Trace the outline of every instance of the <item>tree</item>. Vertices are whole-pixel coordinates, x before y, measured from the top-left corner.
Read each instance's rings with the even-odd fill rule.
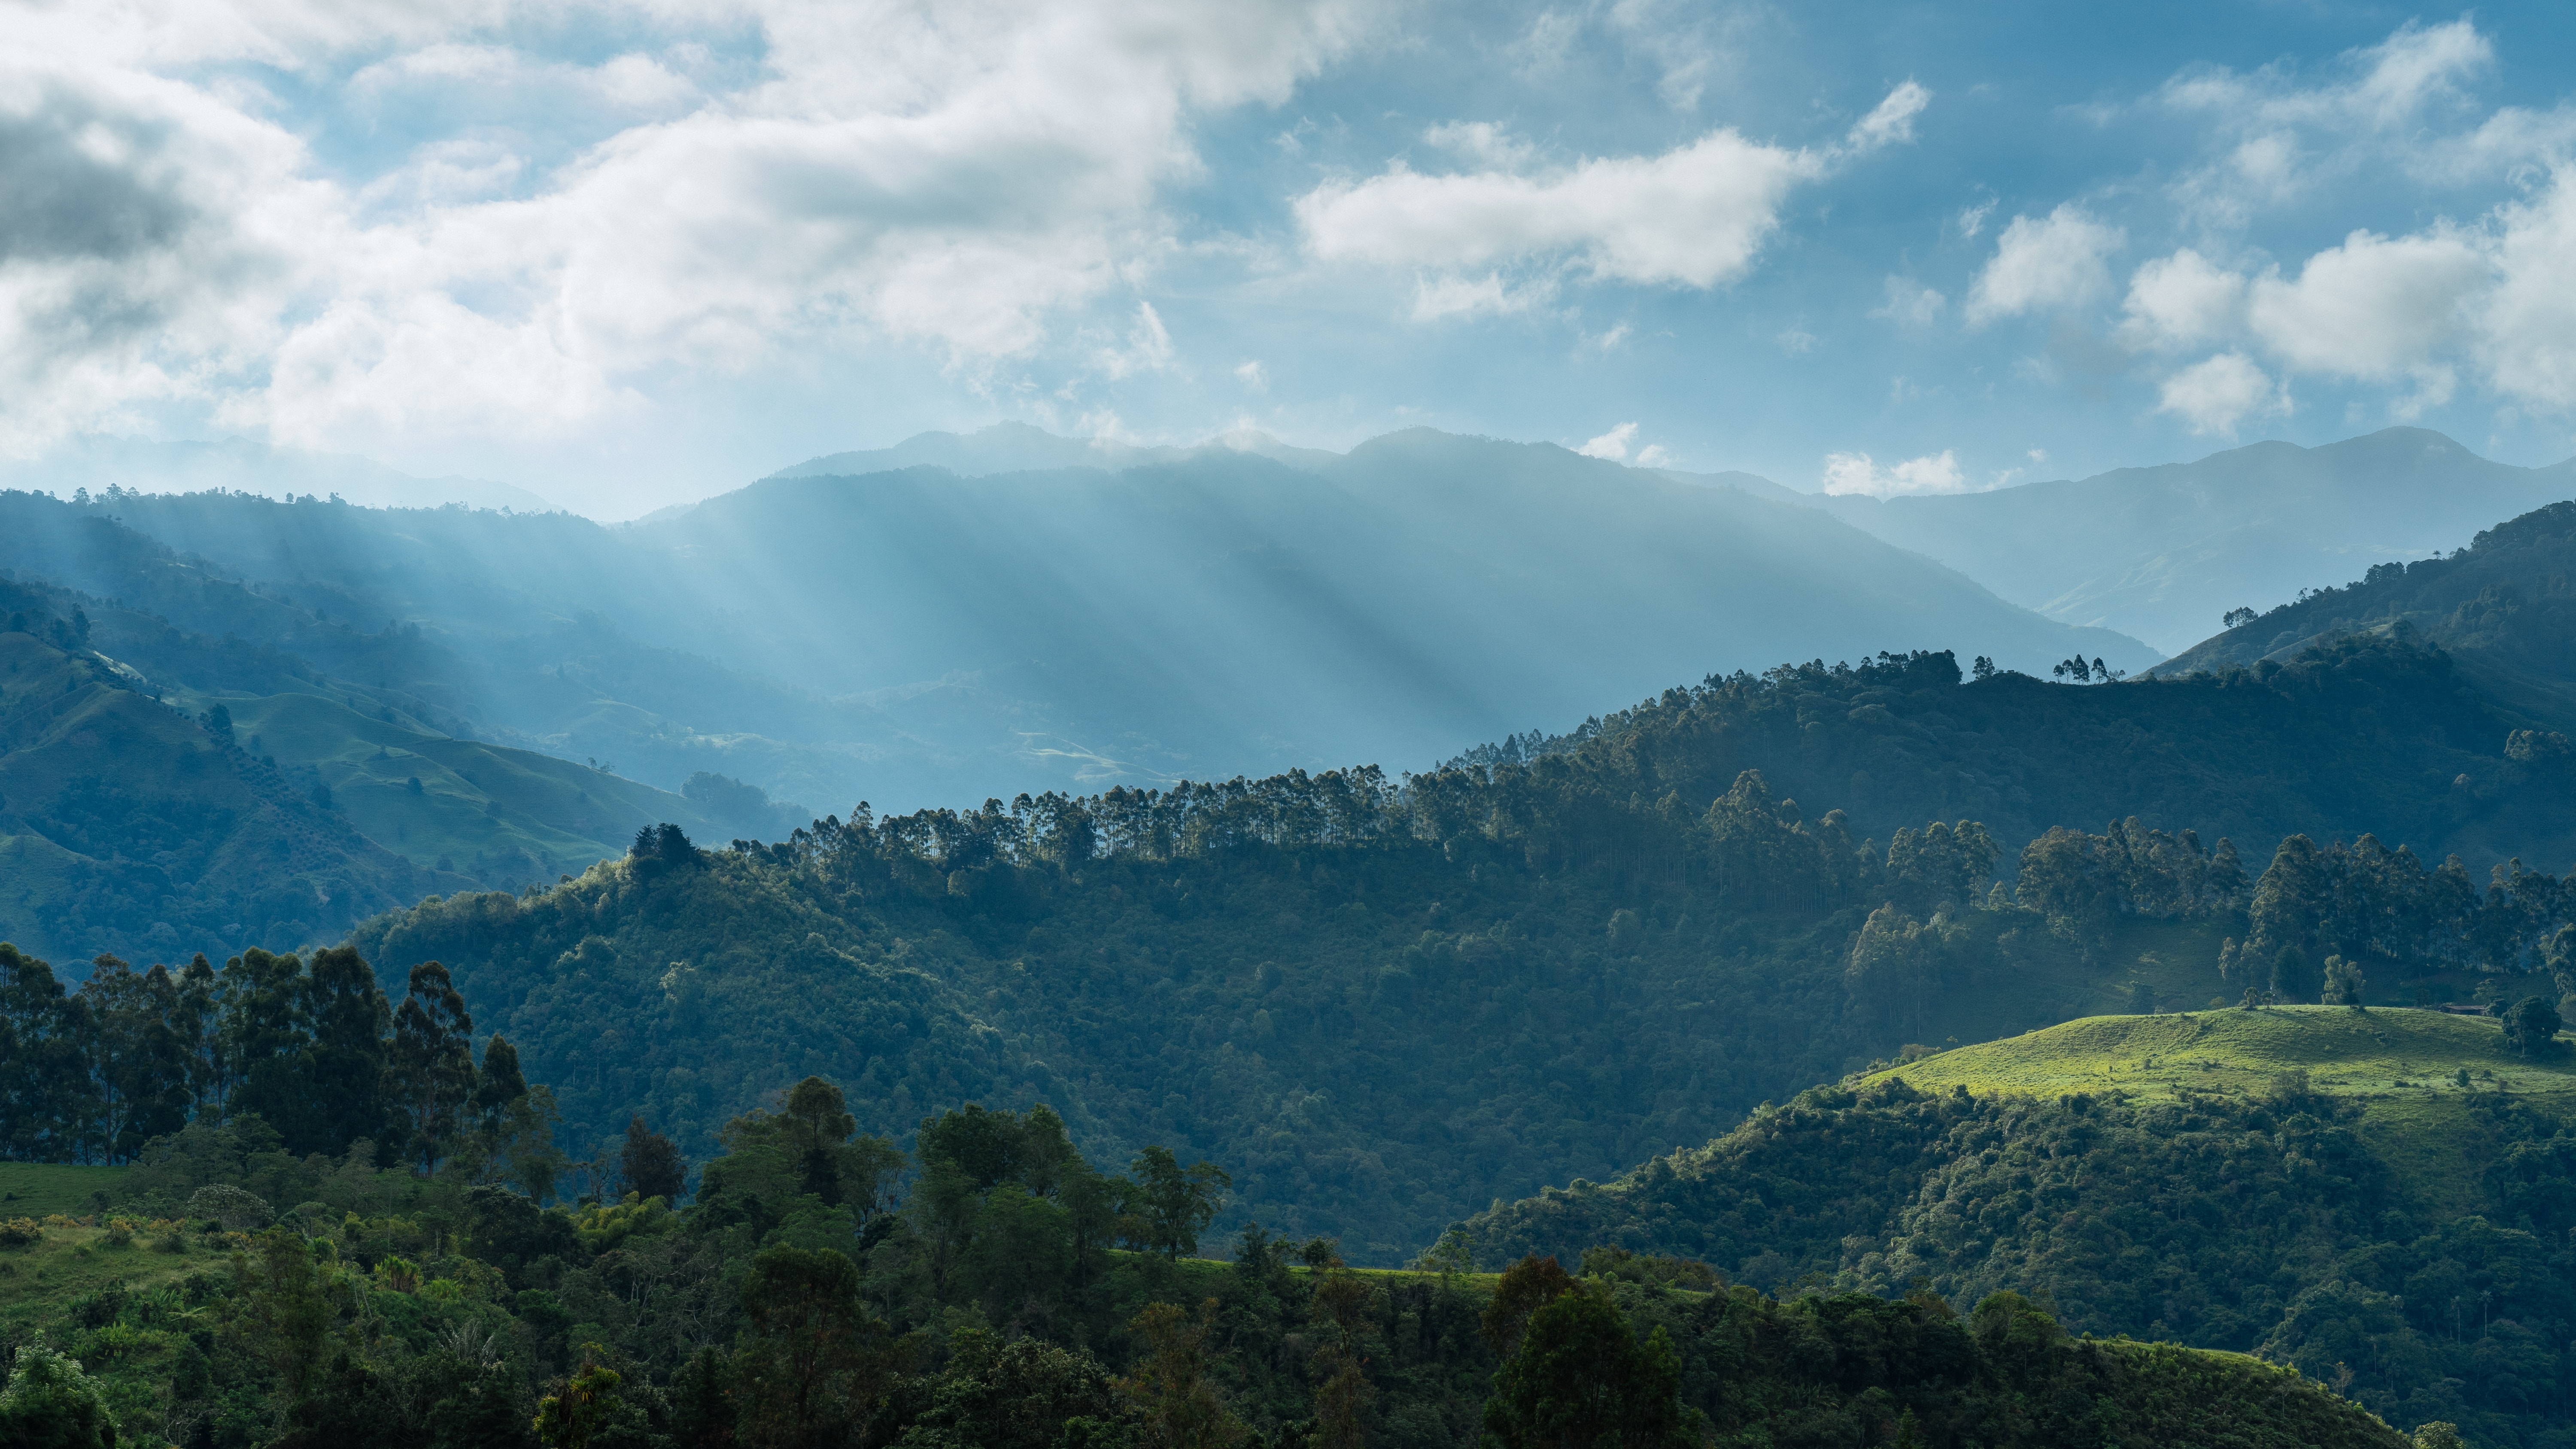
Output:
[[[2249,607],[2238,607],[2226,611],[2222,617],[2223,629],[2232,630],[2254,622],[2259,615]]]
[[[587,1361],[560,1393],[541,1398],[532,1427],[541,1442],[551,1449],[585,1449],[616,1414],[623,1377],[594,1359]]]
[[[1497,1373],[1484,1412],[1485,1432],[1505,1449],[1683,1449],[1698,1442],[1693,1416],[1679,1401],[1681,1363],[1661,1326],[1642,1344],[1603,1288],[1578,1285],[1533,1312],[1517,1351]]]
[[[140,974],[115,956],[103,955],[95,959],[91,976],[79,991],[95,1034],[95,1067],[105,1119],[100,1123],[101,1144],[110,1162],[130,1161],[151,1139],[178,1131],[186,1125],[190,1103],[188,1046],[172,1023],[181,1013],[180,989],[162,965]]]
[[[1167,1147],[1148,1145],[1131,1162],[1132,1185],[1128,1210],[1140,1223],[1143,1246],[1173,1259],[1196,1252],[1198,1237],[1221,1208],[1232,1185],[1230,1175],[1205,1160],[1183,1169]]]
[[[1972,667],[1972,678],[1980,681],[1992,678],[1997,672],[1997,667],[1991,657],[1980,655],[1975,657]]]
[[[315,1107],[309,1116],[314,1138],[307,1144],[290,1143],[290,1149],[338,1154],[360,1139],[383,1142],[388,1115],[383,1101],[390,1009],[370,967],[353,948],[342,946],[316,951],[309,968],[310,1015],[314,1035],[303,1066]]]
[[[472,1020],[443,965],[433,960],[412,968],[406,998],[395,1014],[394,1035],[387,1057],[388,1097],[404,1155],[425,1174],[433,1172],[467,1130],[466,1114],[479,1085],[471,1051]]]
[[[49,965],[0,942],[0,1154],[16,1160],[77,1161],[91,1152],[103,1108],[92,1080],[89,1041],[93,1029],[84,1002],[68,996]]]
[[[1576,1286],[1554,1256],[1543,1258],[1531,1253],[1503,1273],[1480,1319],[1480,1328],[1498,1356],[1507,1360],[1516,1354],[1529,1319],[1536,1311]]]
[[[118,1426],[108,1406],[102,1386],[85,1374],[81,1364],[35,1340],[18,1347],[5,1391],[0,1391],[0,1443],[15,1449],[111,1449],[118,1443]]]
[[[859,1302],[860,1274],[849,1258],[833,1249],[804,1250],[780,1244],[758,1253],[740,1294],[747,1327],[740,1372],[743,1440],[770,1449],[815,1449],[863,1437],[896,1366],[887,1326],[865,1314]]]
[[[1246,1426],[1229,1410],[1208,1373],[1211,1343],[1218,1325],[1219,1301],[1211,1296],[1194,1316],[1172,1302],[1151,1302],[1129,1323],[1130,1332],[1145,1342],[1149,1351],[1116,1386],[1143,1413],[1146,1423],[1145,1443],[1155,1449],[1231,1449],[1249,1436]]]
[[[2359,963],[2342,956],[2328,956],[2324,969],[2322,1001],[2327,1004],[2344,1004],[2358,1010],[2363,1008],[2366,981]]]
[[[2527,1059],[2537,1049],[2545,1053],[2552,1048],[2563,1023],[2556,1006],[2538,996],[2529,996],[2506,1010],[2503,1019],[2504,1036]]]
[[[297,1155],[319,1150],[322,1104],[310,1089],[308,1053],[313,1043],[313,995],[303,962],[296,955],[274,955],[256,946],[227,961],[219,979],[217,1037],[234,1085],[225,1106],[228,1114],[254,1113],[278,1130]]]
[[[675,1203],[686,1189],[686,1163],[670,1138],[647,1127],[639,1114],[631,1116],[618,1166],[623,1187],[646,1198],[659,1197]]]

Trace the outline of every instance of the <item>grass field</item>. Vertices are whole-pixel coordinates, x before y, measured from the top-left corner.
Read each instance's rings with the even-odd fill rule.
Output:
[[[49,1214],[84,1215],[94,1213],[93,1195],[102,1192],[114,1199],[128,1168],[0,1161],[0,1219],[23,1217],[41,1218]]]
[[[2248,1011],[2233,1009],[2153,1016],[2094,1016],[1950,1051],[1872,1074],[1867,1080],[1902,1079],[1919,1091],[2052,1097],[2081,1092],[2151,1103],[2203,1092],[2257,1095],[2290,1073],[2304,1073],[2311,1090],[2354,1099],[2362,1108],[2361,1131],[2374,1150],[2416,1184],[2440,1196],[2443,1183],[2473,1184],[2481,1135],[2467,1130],[2466,1107],[2476,1094],[2510,1093],[2545,1100],[2557,1111],[2576,1107],[2576,1056],[2563,1040],[2547,1059],[2525,1059],[2505,1042],[2499,1022],[2420,1009],[2290,1006]]]

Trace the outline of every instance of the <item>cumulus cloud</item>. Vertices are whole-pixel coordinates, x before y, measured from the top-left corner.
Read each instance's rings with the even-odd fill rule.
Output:
[[[1972,326],[2030,312],[2071,309],[2092,302],[2110,290],[2109,255],[2126,245],[2125,231],[2101,221],[2074,203],[2065,203],[2042,219],[2017,214],[2003,231],[1996,250],[1974,282],[1964,309]]]
[[[1951,449],[1938,454],[1916,457],[1881,469],[1867,452],[1829,453],[1822,473],[1823,491],[1828,494],[1859,494],[1885,498],[1910,494],[1960,493],[1967,490],[1967,481]]]
[[[1606,432],[1589,440],[1575,451],[1584,456],[1612,461],[1624,461],[1628,455],[1630,446],[1639,430],[1639,423],[1631,421],[1618,424]]]
[[[1233,369],[1233,374],[1245,389],[1256,394],[1268,393],[1269,379],[1265,366],[1259,359],[1245,361]]]
[[[2288,413],[2288,396],[2265,371],[2240,352],[2220,353],[2176,372],[2162,383],[2159,410],[2182,418],[2195,433],[2234,436],[2240,423],[2251,415]]]
[[[1711,288],[1749,271],[1793,189],[1828,174],[1840,161],[1911,137],[1911,120],[1928,101],[1930,93],[1908,81],[1835,145],[1820,151],[1757,143],[1723,128],[1660,155],[1594,158],[1551,170],[1519,162],[1465,171],[1429,174],[1400,163],[1364,181],[1329,181],[1298,198],[1293,206],[1309,252],[1321,259],[1459,272],[1500,265],[1563,260],[1598,280]]]
[[[2217,265],[2186,247],[2166,257],[2151,259],[2133,274],[2124,307],[2126,315],[2119,334],[2133,346],[2162,349],[2193,347],[2235,332],[2244,322],[2247,278]]]
[[[38,12],[16,18],[0,78],[0,156],[11,204],[0,217],[0,383],[10,400],[2,443],[18,452],[151,399],[198,398],[229,426],[264,427],[285,442],[346,442],[449,427],[542,433],[625,406],[633,378],[671,369],[734,372],[828,343],[902,341],[968,369],[1035,350],[1060,314],[1108,295],[1174,246],[1164,189],[1199,175],[1191,118],[1219,107],[1280,100],[1365,29],[1357,0],[1280,0],[1217,10],[1179,0],[1052,4],[1012,0],[962,11],[891,0],[838,7],[790,0],[653,8],[634,19],[653,47],[574,67],[514,51],[506,8],[479,0],[456,6],[193,6],[145,0],[103,13]],[[596,135],[541,157],[513,150],[509,130],[463,126],[371,176],[320,163],[260,88],[215,68],[233,63],[297,74],[363,113],[392,96],[579,108]],[[1169,365],[1169,339],[1148,309],[1100,364],[1114,374]],[[688,57],[749,26],[763,64],[691,75]],[[67,200],[28,207],[50,185]]]
[[[2247,310],[2250,328],[2275,353],[2302,370],[2366,379],[2387,379],[2461,336],[2470,300],[2489,284],[2493,272],[2480,240],[2445,225],[2394,239],[2356,230],[2342,245],[2310,256],[2294,279],[2269,272],[2253,281]]]
[[[2445,154],[2456,148],[2432,123],[2465,110],[2468,85],[2494,68],[2494,46],[2465,18],[2444,25],[2402,27],[2378,45],[2347,51],[2314,82],[2284,64],[2243,73],[2220,67],[2196,67],[2173,78],[2155,96],[2163,108],[2204,121],[2211,148],[2204,161],[2180,171],[2169,190],[2191,220],[2206,226],[2241,227],[2265,208],[2289,204],[2362,171],[2391,166],[2422,179],[2441,179]]]
[[[2576,173],[2562,167],[2531,194],[2468,224],[2441,221],[2395,237],[2362,230],[2288,268],[2269,266],[2251,274],[2218,266],[2188,248],[2150,261],[2133,273],[2120,336],[2134,348],[2170,351],[2221,343],[2230,362],[2169,393],[2166,409],[2211,432],[2233,427],[2223,400],[2256,396],[2247,358],[2261,355],[2282,372],[2405,386],[2388,404],[2391,416],[2409,420],[2452,399],[2464,374],[2476,376],[2502,398],[2549,411],[2576,407],[2576,238]]]

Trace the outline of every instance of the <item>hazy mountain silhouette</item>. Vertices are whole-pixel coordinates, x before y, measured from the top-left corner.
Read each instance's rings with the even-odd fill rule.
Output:
[[[1094,445],[999,427],[965,437],[930,435],[891,452],[954,462],[852,476],[792,470],[655,521],[613,528],[564,514],[372,509],[227,496],[118,493],[83,508],[18,496],[0,563],[107,597],[138,596],[162,568],[101,543],[107,516],[307,614],[224,626],[279,629],[278,648],[365,653],[364,683],[411,690],[458,729],[575,758],[598,756],[667,787],[708,769],[826,809],[862,797],[900,807],[1066,784],[1139,783],[1371,760],[1412,767],[1517,728],[1570,726],[1587,714],[1709,673],[1936,646],[2039,671],[2073,652],[2139,668],[2155,652],[2118,634],[2070,629],[2004,603],[1968,579],[1816,512],[1565,452],[1416,430],[1330,456],[1237,437],[1131,466],[992,471],[1035,456],[1091,456]],[[179,621],[194,605],[176,595],[153,607]]]
[[[2357,578],[2373,564],[2416,559],[2466,544],[2479,529],[2576,492],[2576,460],[2536,469],[2488,461],[2437,432],[2395,427],[2314,449],[2272,440],[2226,451],[2191,463],[2121,469],[2080,480],[2033,483],[1981,493],[1890,498],[1809,495],[1807,501],[1864,530],[1956,568],[2013,602],[2066,622],[2117,629],[2177,653],[2207,636],[2230,607],[2269,608],[2320,578]]]

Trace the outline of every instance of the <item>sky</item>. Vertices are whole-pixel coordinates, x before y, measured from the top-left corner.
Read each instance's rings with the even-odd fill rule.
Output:
[[[512,483],[602,519],[710,495],[811,456],[1015,418],[1073,436],[1188,443],[1241,428],[1336,450],[1410,425],[1545,442],[1648,466],[1753,471],[1796,488],[1884,493],[1978,489],[2195,457],[2263,437],[2313,444],[2410,423],[2523,465],[2576,456],[2576,6],[2499,4],[2461,13],[2269,0],[2141,5],[1171,3],[1167,0],[372,5],[334,0],[0,4],[0,458],[37,460],[90,436],[255,440]]]

